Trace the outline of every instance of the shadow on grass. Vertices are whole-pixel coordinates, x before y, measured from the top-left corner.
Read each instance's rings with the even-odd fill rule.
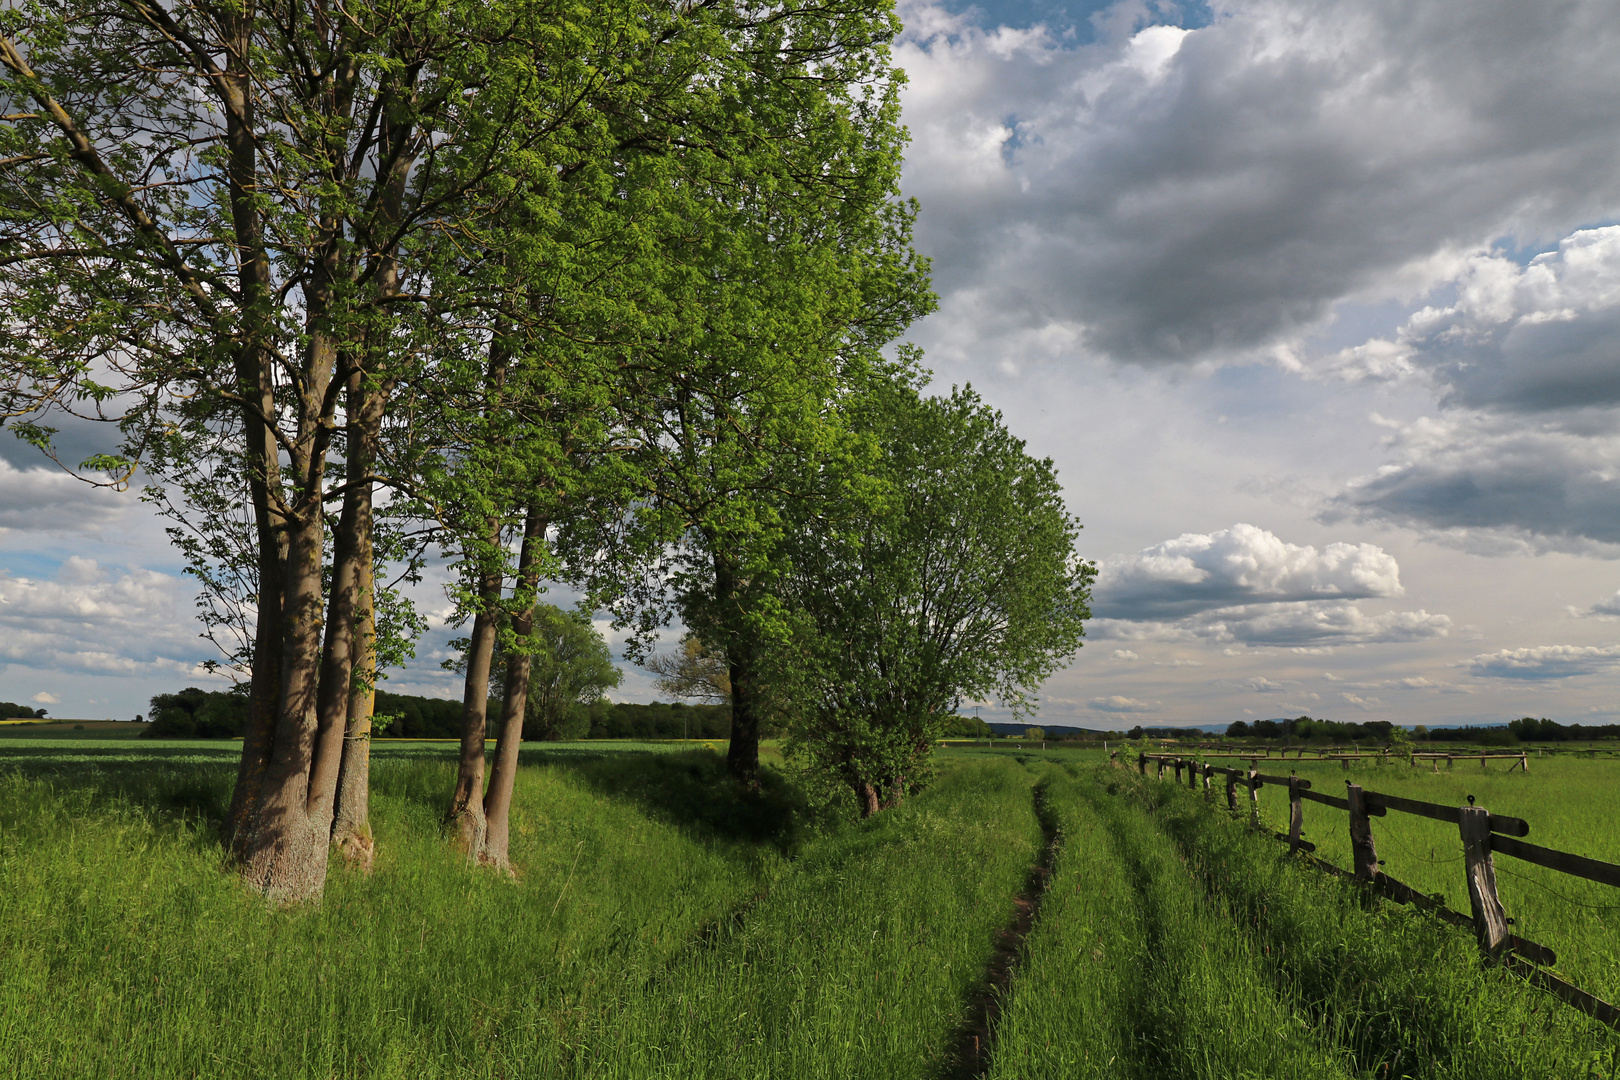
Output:
[[[165,817],[200,822],[212,830],[225,818],[241,749],[235,742],[202,745],[128,747],[112,743],[75,747],[0,745],[0,770],[47,782],[56,787],[88,792],[93,803],[127,802]]]
[[[803,793],[775,768],[761,769],[759,790],[750,790],[727,775],[723,758],[711,750],[609,750],[538,746],[522,751],[522,764],[555,768],[575,775],[597,796],[634,804],[641,812],[702,838],[770,845],[791,853],[813,827],[815,815]],[[14,772],[64,788],[88,791],[94,802],[127,802],[167,817],[195,821],[215,829],[224,821],[236,775],[241,743],[225,741],[176,745],[0,746],[0,772]],[[438,816],[448,798],[456,751],[453,745],[391,746],[383,742],[374,746],[372,791],[418,802]]]
[[[789,854],[804,838],[812,816],[805,795],[776,769],[761,768],[759,790],[751,790],[728,775],[723,758],[709,749],[672,753],[548,759],[537,753],[534,761],[563,766],[576,774],[596,793],[611,799],[632,802],[647,815],[704,838],[770,844]]]

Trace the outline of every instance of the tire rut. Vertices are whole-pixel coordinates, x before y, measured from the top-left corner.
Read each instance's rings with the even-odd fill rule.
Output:
[[[1055,816],[1047,806],[1045,780],[1034,785],[1032,792],[1035,813],[1043,835],[1042,850],[1014,904],[1015,915],[997,935],[995,948],[980,981],[968,996],[965,1020],[953,1034],[935,1080],[976,1080],[987,1075],[991,1063],[995,1028],[1025,940],[1034,924],[1048,888],[1061,839]]]

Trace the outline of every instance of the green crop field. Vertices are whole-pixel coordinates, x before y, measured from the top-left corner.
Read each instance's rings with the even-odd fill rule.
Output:
[[[864,823],[841,819],[772,767],[758,794],[732,787],[715,752],[653,744],[547,746],[526,752],[513,818],[514,880],[466,867],[439,836],[438,822],[454,771],[454,744],[378,744],[371,811],[380,854],[370,877],[338,869],[320,906],[278,911],[249,894],[226,867],[214,832],[234,778],[235,744],[14,740],[0,749],[0,1071],[20,1076],[259,1077],[1303,1077],[1613,1077],[1620,1036],[1480,960],[1469,935],[1399,905],[1375,902],[1189,790],[1104,763],[1097,751],[946,750],[928,791]],[[1601,828],[1620,762],[1533,761],[1530,776],[1383,768],[1349,773],[1366,787],[1441,802],[1472,793],[1481,805],[1532,821],[1531,841],[1608,859],[1620,854]],[[1502,873],[1502,894],[1520,933],[1557,949],[1562,970],[1599,993],[1616,993],[1614,898],[1571,879],[1542,883]],[[1388,871],[1465,909],[1455,829],[1393,814],[1373,824]],[[1345,862],[1344,813],[1306,803],[1307,832],[1324,858]],[[1006,936],[1044,849],[1051,864],[1026,938]],[[1342,785],[1345,772],[1306,763],[1318,791]],[[1264,789],[1263,813],[1280,822],[1286,795]],[[1006,955],[1017,955],[1010,979],[988,977]]]

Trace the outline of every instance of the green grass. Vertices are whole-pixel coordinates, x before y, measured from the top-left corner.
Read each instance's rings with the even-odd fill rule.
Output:
[[[319,907],[271,910],[237,884],[213,835],[234,778],[236,746],[214,742],[133,745],[49,740],[0,746],[0,1057],[12,1075],[181,1077],[934,1078],[952,1075],[947,1057],[1042,842],[1035,792],[1059,837],[1049,891],[1023,950],[990,1045],[993,1077],[1348,1077],[1499,1078],[1614,1075],[1617,1037],[1549,997],[1480,964],[1471,937],[1401,907],[1376,903],[1187,791],[1102,764],[1099,750],[954,750],[940,754],[938,781],[920,796],[867,822],[833,820],[773,766],[758,794],[731,785],[717,753],[656,744],[547,745],[525,751],[511,827],[516,881],[467,868],[439,836],[438,819],[454,773],[454,744],[377,744],[372,805],[380,856],[371,877],[337,870]],[[1604,857],[1605,762],[1533,763],[1530,778],[1367,770],[1366,787],[1436,800],[1465,782],[1481,803],[1545,827],[1590,837],[1581,852]],[[1594,966],[1606,923],[1565,912],[1564,931]],[[1393,873],[1426,837],[1389,831],[1395,815],[1374,821]],[[1308,803],[1308,833],[1329,857],[1343,814]],[[1523,899],[1520,932],[1550,916]],[[1322,790],[1345,776],[1323,768]]]
[[[1292,769],[1312,781],[1314,790],[1341,796],[1347,779],[1366,789],[1446,805],[1466,805],[1467,795],[1494,813],[1520,817],[1530,823],[1529,843],[1620,864],[1620,832],[1613,827],[1616,800],[1620,795],[1620,761],[1567,756],[1537,760],[1532,754],[1529,773],[1505,771],[1509,762],[1491,761],[1487,770],[1460,760],[1451,769],[1393,764],[1380,767],[1368,764],[1346,771],[1335,764],[1305,762],[1269,768],[1272,775]],[[1620,1000],[1620,890],[1549,870],[1500,854],[1495,857],[1499,893],[1517,934],[1553,949],[1558,958],[1557,972],[1610,1002]],[[1442,894],[1454,910],[1470,912],[1457,826],[1394,811],[1372,821],[1373,836],[1386,873],[1426,894]],[[1350,866],[1347,813],[1308,801],[1304,805],[1305,837],[1317,845],[1318,856],[1340,867]],[[1274,832],[1286,827],[1287,789],[1275,786],[1259,791],[1263,813]]]
[[[372,807],[380,854],[372,877],[336,872],[319,908],[271,911],[236,884],[211,834],[235,771],[228,755],[165,745],[143,762],[97,755],[73,771],[51,751],[0,775],[0,1053],[18,1075],[274,1077],[381,1076],[924,1076],[954,1027],[1038,843],[1026,770],[1011,760],[951,765],[934,790],[867,824],[807,832],[808,809],[774,771],[760,797],[732,788],[713,753],[537,754],[521,775],[511,828],[517,882],[466,869],[439,838],[437,820],[454,767],[446,753],[386,751],[376,757]]]
[[[1053,892],[1027,947],[1028,961],[1014,985],[996,1051],[999,1076],[1271,1076],[1326,1075],[1457,1077],[1583,1075],[1595,1059],[1608,1076],[1614,1050],[1613,1035],[1520,983],[1481,968],[1469,937],[1389,904],[1371,910],[1354,886],[1303,866],[1274,841],[1210,811],[1198,795],[1112,771],[1105,778],[1117,796],[1084,775],[1068,802],[1053,783],[1053,805],[1064,808],[1064,840]],[[1082,1049],[1109,1065],[1071,1060]]]

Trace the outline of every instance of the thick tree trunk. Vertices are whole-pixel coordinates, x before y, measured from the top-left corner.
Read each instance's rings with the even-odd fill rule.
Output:
[[[483,804],[489,679],[495,643],[498,635],[501,597],[504,575],[498,571],[481,575],[478,605],[469,642],[464,689],[460,752],[456,784],[445,820],[445,828],[452,833],[458,847],[472,859],[478,859],[483,849],[487,828]],[[493,545],[499,542],[498,525],[492,521],[489,525],[494,538],[488,541]]]
[[[530,683],[531,658],[527,651],[508,655],[502,707],[502,721],[495,761],[484,803],[486,832],[479,862],[510,871],[509,820]],[[518,569],[518,593],[526,602],[512,617],[512,631],[515,639],[525,641],[532,636],[539,580],[540,554],[547,526],[536,508],[531,506],[527,515]]]
[[[373,490],[369,477],[386,397],[384,389],[366,386],[360,373],[355,374],[349,392],[349,439],[345,497],[340,533],[348,536],[353,549],[354,599],[349,621],[350,629],[348,693],[344,704],[345,732],[336,793],[332,841],[348,862],[369,872],[374,854],[374,842],[369,826],[369,770],[371,730],[375,699],[376,661],[376,630],[373,529]],[[334,597],[338,578],[334,572]]]
[[[242,317],[234,347],[237,387],[243,397],[244,471],[256,529],[258,588],[247,723],[237,777],[225,823],[226,839],[234,855],[240,858],[269,763],[280,701],[281,573],[288,552],[284,522],[272,512],[271,492],[280,486],[278,450],[264,418],[275,414],[272,382],[265,351],[273,305],[268,254],[262,242],[262,222],[258,209],[254,100],[248,58],[254,11],[250,2],[225,14],[225,32],[233,47],[227,50],[225,76],[219,83],[226,107],[227,173],[239,261],[238,285],[242,299]]]
[[[326,878],[336,778],[345,724],[341,713],[321,710],[324,531],[323,491],[333,403],[328,396],[338,360],[338,341],[324,328],[331,281],[341,251],[334,243],[312,281],[309,320],[311,331],[302,364],[306,381],[299,389],[297,440],[288,447],[288,475],[298,496],[282,513],[287,524],[287,552],[281,579],[279,705],[270,756],[240,849],[244,877],[274,903],[296,903],[320,897]]]
[[[730,737],[727,753],[727,766],[731,775],[751,786],[758,785],[759,749],[760,738],[756,678],[751,645],[733,638],[734,646],[728,648],[729,673],[731,682],[732,714]]]
[[[283,614],[280,707],[271,757],[241,851],[245,878],[275,903],[296,903],[319,897],[326,878],[332,814],[333,781],[341,754],[343,726],[319,715],[321,653],[323,524],[316,505],[292,528],[283,591],[286,604]]]

